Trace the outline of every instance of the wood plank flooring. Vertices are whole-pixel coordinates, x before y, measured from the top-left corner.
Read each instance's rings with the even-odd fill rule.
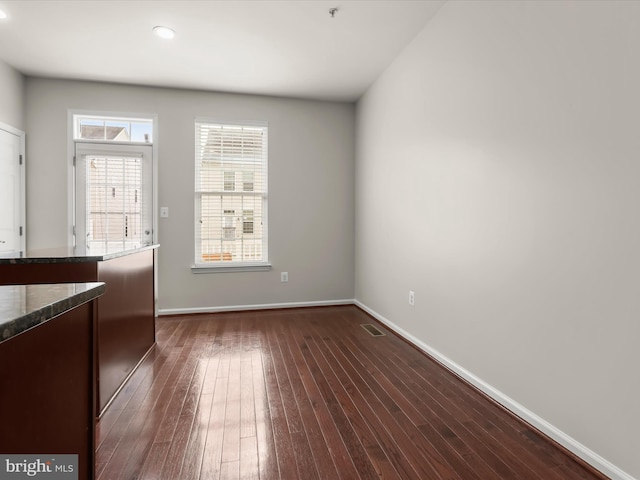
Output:
[[[99,480],[122,479],[210,480],[219,479],[442,479],[524,479],[547,480],[606,478],[570,456],[529,427],[353,306],[332,307],[166,317],[157,319],[157,345],[134,374],[98,423],[97,474]],[[371,322],[387,335],[374,338],[360,326]]]

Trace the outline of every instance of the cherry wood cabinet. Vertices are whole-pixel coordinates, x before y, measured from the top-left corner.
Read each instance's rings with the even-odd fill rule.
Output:
[[[134,250],[97,255],[77,254],[69,249],[50,249],[27,253],[26,258],[0,259],[0,285],[7,285],[97,281],[106,283],[106,293],[97,300],[96,350],[97,354],[96,404],[98,415],[103,412],[125,381],[155,342],[155,295],[154,291],[155,245]]]
[[[102,283],[86,284],[7,286],[0,287],[0,404],[2,423],[0,430],[0,451],[3,455],[18,454],[50,455],[78,454],[79,478],[94,479],[95,423],[95,356],[96,296],[105,291]]]

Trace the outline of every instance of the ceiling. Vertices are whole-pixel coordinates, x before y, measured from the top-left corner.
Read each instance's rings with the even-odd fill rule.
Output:
[[[9,17],[0,21],[0,59],[25,75],[195,89],[354,102],[437,12],[446,0],[211,0],[207,1],[133,0],[0,0],[0,7]],[[169,26],[177,32],[174,40],[164,40],[152,35],[152,28],[157,25]],[[328,11],[334,7],[338,9],[333,19]]]

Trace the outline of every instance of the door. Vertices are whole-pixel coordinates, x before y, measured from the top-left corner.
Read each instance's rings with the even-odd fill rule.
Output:
[[[25,249],[25,237],[24,233],[25,213],[24,145],[24,133],[9,126],[0,123],[0,256],[7,257],[22,256]]]
[[[151,244],[153,239],[152,210],[152,147],[143,145],[76,143],[75,214],[76,246],[83,250],[106,253],[125,250]]]

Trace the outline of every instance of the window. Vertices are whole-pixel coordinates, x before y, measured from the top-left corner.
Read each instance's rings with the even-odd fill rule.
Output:
[[[75,215],[74,221],[75,245],[90,252],[105,253],[135,248],[153,243],[152,174],[152,147],[150,143],[153,120],[125,120],[121,118],[74,115],[74,154],[75,177],[74,205]],[[135,139],[142,140],[139,144]]]
[[[253,211],[251,210],[244,210],[243,213],[243,234],[253,234],[254,232],[254,226]]]
[[[224,191],[231,191],[231,192],[235,191],[235,172],[229,171],[225,171],[224,174]]]
[[[268,267],[267,242],[267,124],[237,125],[195,121],[196,173],[195,194],[195,271],[209,267],[215,270],[221,267]]]
[[[223,223],[223,239],[226,240],[231,240],[231,241],[235,240],[235,226],[234,222],[235,210],[224,210]]]
[[[103,142],[146,143],[152,143],[153,123],[152,119],[141,119],[122,117],[92,116],[85,115],[74,115],[74,139],[79,140],[91,140]]]
[[[248,192],[250,192],[254,190],[254,173],[252,172],[243,172],[243,191]]]

